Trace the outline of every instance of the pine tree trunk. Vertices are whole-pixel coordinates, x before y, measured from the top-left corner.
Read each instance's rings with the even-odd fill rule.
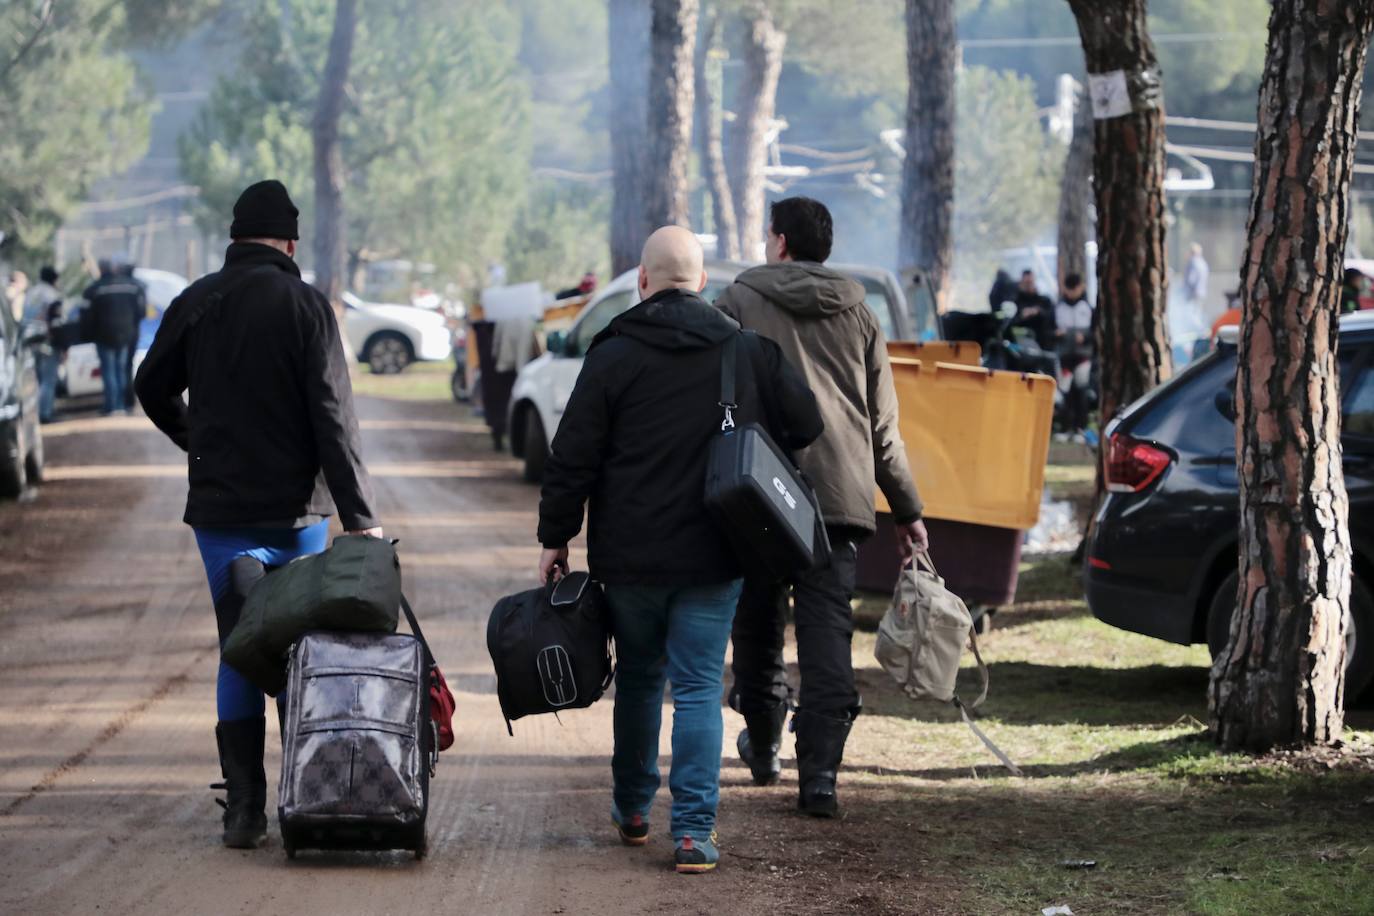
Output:
[[[649,70],[649,33],[652,20],[650,0],[610,0],[608,16],[611,109],[610,120],[610,138],[613,178],[613,196],[610,231],[610,240],[613,276],[638,265],[643,244],[648,234],[644,205],[644,176],[647,157],[645,132],[647,125],[647,85]]]
[[[1241,503],[1240,594],[1227,648],[1214,664],[1209,698],[1214,735],[1224,748],[1263,751],[1278,745],[1333,742],[1342,731],[1345,644],[1352,564],[1340,441],[1340,407],[1336,359],[1338,310],[1361,87],[1373,14],[1369,3],[1335,3],[1324,0],[1275,0],[1259,101],[1256,159],[1246,254],[1241,276],[1242,318],[1237,380],[1237,445]]]
[[[698,50],[695,76],[699,153],[703,176],[711,199],[714,228],[717,238],[716,257],[730,260],[739,260],[741,255],[739,243],[738,225],[724,160],[720,106],[721,78],[720,61],[714,57],[718,54],[722,24],[719,10],[713,10],[703,33],[703,40]]]
[[[949,280],[953,256],[952,222],[955,180],[955,74],[957,59],[954,0],[906,0],[907,59],[909,81],[898,261],[903,270],[914,269],[928,278],[939,312],[946,312],[949,296]],[[973,129],[997,129],[990,125],[974,125]]]
[[[650,35],[650,61],[647,144],[650,151],[646,168],[644,208],[648,231],[670,224],[688,226],[690,222],[688,195],[688,172],[694,104],[694,55],[699,5],[698,0],[652,0],[653,17]]]
[[[1075,107],[1072,137],[1064,166],[1058,215],[1057,247],[1058,281],[1062,288],[1065,276],[1072,274],[1087,278],[1086,247],[1090,225],[1090,211],[1092,195],[1093,124],[1090,101],[1082,90],[1075,92]]]
[[[1170,377],[1172,364],[1165,317],[1167,275],[1164,214],[1164,112],[1157,61],[1146,23],[1146,0],[1069,0],[1083,43],[1095,124],[1093,170],[1097,218],[1098,257],[1097,344],[1101,387],[1099,404],[1104,425],[1118,411]]]
[[[315,196],[315,236],[314,240],[315,284],[333,304],[337,315],[341,312],[343,288],[347,265],[346,219],[343,200],[345,173],[339,139],[339,124],[346,99],[345,91],[350,67],[356,24],[356,0],[337,0],[330,44],[312,125]]]
[[[766,2],[754,2],[749,9],[743,56],[743,74],[738,90],[735,119],[730,134],[729,183],[734,193],[734,205],[739,227],[739,249],[745,259],[762,260],[765,235],[765,168],[767,164],[768,135],[774,120],[776,97],[787,35],[776,27]]]

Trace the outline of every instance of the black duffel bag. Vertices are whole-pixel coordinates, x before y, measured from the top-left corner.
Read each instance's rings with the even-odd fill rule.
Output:
[[[497,679],[497,694],[510,733],[512,721],[525,716],[588,707],[603,695],[614,675],[611,612],[601,587],[584,572],[575,572],[545,586],[502,598],[494,607],[489,620],[487,640]]]
[[[401,573],[393,541],[361,535],[340,535],[326,551],[298,559],[267,574],[249,590],[240,617],[222,647],[222,659],[260,689],[274,696],[286,686],[287,654],[291,645],[307,632],[319,630],[393,633],[396,629],[401,598]]]

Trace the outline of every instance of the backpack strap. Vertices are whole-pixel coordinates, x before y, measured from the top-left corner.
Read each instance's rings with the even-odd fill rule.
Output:
[[[953,700],[953,704],[959,709],[963,721],[974,734],[987,748],[1007,769],[1012,775],[1020,777],[1023,773],[1010,759],[974,722],[962,702],[956,696]]]

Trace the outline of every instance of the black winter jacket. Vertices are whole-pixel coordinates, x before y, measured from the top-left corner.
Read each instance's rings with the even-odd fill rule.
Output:
[[[588,504],[589,567],[593,575],[605,583],[680,586],[726,581],[742,574],[728,543],[706,512],[704,496],[708,449],[721,427],[720,386],[721,343],[740,331],[734,321],[688,290],[662,291],[620,316],[594,340],[561,420],[544,473],[538,536],[544,547],[563,547],[581,530],[584,505]],[[771,340],[753,336],[751,346],[740,346],[736,422],[760,422],[783,449],[798,450],[818,438],[823,427],[812,391]]]
[[[146,291],[143,285],[132,276],[120,275],[102,276],[82,293],[88,304],[89,314],[84,320],[91,342],[104,347],[124,347],[134,345],[138,338],[139,326],[146,313]]]
[[[196,527],[264,525],[289,527],[307,524],[333,512],[335,502],[346,531],[375,527],[370,480],[363,465],[348,370],[335,317],[325,296],[301,280],[298,266],[286,255],[266,245],[233,242],[228,249],[223,270],[196,281],[169,306],[136,378],[136,391],[146,413],[163,432],[189,453],[189,491],[184,521]],[[222,296],[217,305],[208,298],[217,292]],[[189,389],[189,407],[182,396]]]

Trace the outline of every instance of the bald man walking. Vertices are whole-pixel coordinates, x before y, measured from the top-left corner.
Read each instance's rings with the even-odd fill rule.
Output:
[[[567,571],[568,543],[581,530],[584,506],[588,506],[589,568],[604,585],[613,614],[618,661],[615,695],[612,817],[623,843],[637,846],[648,842],[650,806],[661,781],[657,764],[664,681],[671,683],[673,704],[670,830],[676,844],[675,867],[681,874],[710,871],[718,860],[715,831],[723,727],[721,709],[725,650],[742,585],[742,572],[725,536],[709,519],[704,503],[708,450],[721,425],[720,384],[722,344],[740,333],[738,325],[698,296],[706,282],[701,246],[688,230],[670,226],[654,232],[646,244],[639,273],[640,303],[619,317],[594,339],[554,440],[544,476],[538,535],[544,548],[539,568],[540,581]],[[783,448],[801,449],[821,435],[822,422],[811,390],[770,340],[744,335],[737,381],[737,423],[760,422]]]

